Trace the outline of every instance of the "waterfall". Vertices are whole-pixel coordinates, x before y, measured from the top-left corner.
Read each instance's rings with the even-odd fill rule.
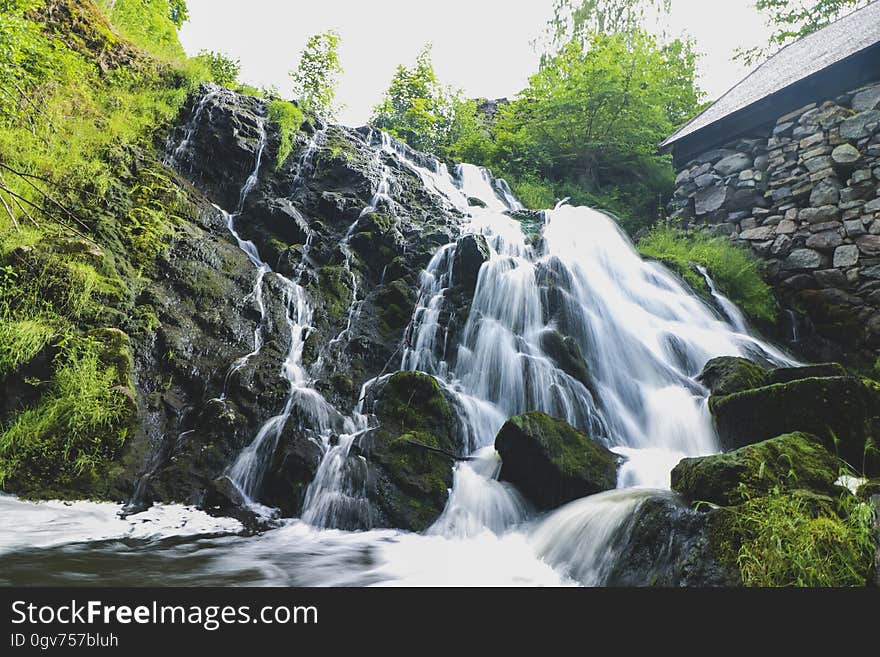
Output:
[[[421,275],[416,306],[405,334],[400,369],[424,371],[436,377],[451,404],[469,461],[457,463],[446,508],[424,540],[459,541],[489,534],[497,539],[515,534],[540,559],[581,584],[601,584],[612,566],[618,539],[643,499],[669,486],[669,471],[682,457],[713,453],[719,449],[706,402],[708,391],[694,379],[712,356],[760,354],[767,362],[790,363],[786,355],[750,335],[743,316],[703,271],[717,311],[660,264],[642,260],[613,219],[592,209],[559,204],[528,221],[531,237],[515,213],[524,209],[506,183],[483,168],[461,163],[453,172],[436,158],[415,152],[383,132],[368,129],[362,133],[376,151],[372,167],[377,174],[373,196],[338,244],[351,280],[352,300],[344,330],[324,347],[331,348],[349,334],[361,303],[349,241],[359,222],[384,206],[395,215],[395,178],[389,159],[418,176],[427,190],[462,216],[459,235],[478,234],[485,237],[490,255],[480,268],[466,321],[454,331],[444,322],[447,294],[453,283],[457,240],[438,248]],[[371,508],[366,495],[368,463],[356,448],[361,437],[374,428],[363,404],[371,387],[390,375],[363,384],[356,408],[348,416],[339,412],[314,388],[302,361],[303,343],[311,330],[313,307],[300,281],[306,257],[292,280],[272,270],[252,242],[242,239],[235,226],[258,179],[266,138],[265,118],[261,118],[254,167],[240,191],[237,210],[223,213],[230,233],[257,270],[251,299],[265,318],[264,281],[275,276],[282,294],[290,346],[279,370],[289,389],[283,408],[264,423],[228,469],[228,476],[257,509],[260,487],[282,434],[291,422],[318,442],[324,454],[305,496],[302,520],[313,527],[346,529],[372,526]],[[539,519],[515,488],[498,480],[500,458],[492,445],[497,432],[509,416],[537,409],[562,418],[626,458],[618,477],[618,490],[578,500]],[[326,132],[320,130],[303,148],[293,186],[295,193],[307,183]],[[206,101],[201,99],[171,160],[182,162]],[[230,375],[260,354],[264,339],[262,318],[254,330],[254,349],[231,365]],[[583,357],[582,369],[565,367],[555,346],[562,339]]]

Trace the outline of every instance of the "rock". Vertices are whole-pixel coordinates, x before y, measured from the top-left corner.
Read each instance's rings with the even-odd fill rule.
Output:
[[[861,112],[871,110],[880,109],[880,85],[873,85],[856,93],[852,98],[851,105],[854,111]]]
[[[773,226],[763,226],[742,231],[739,237],[744,240],[751,241],[765,241],[774,237],[775,231]]]
[[[724,356],[714,358],[708,361],[697,379],[709,389],[712,395],[725,395],[766,385],[767,373],[763,368],[744,358]]]
[[[782,235],[789,235],[793,233],[797,230],[797,224],[793,221],[792,221],[786,219],[781,221],[776,225],[775,230],[776,233]]]
[[[588,390],[593,391],[592,382],[588,367],[578,344],[573,338],[561,335],[557,330],[548,329],[541,333],[540,341],[541,349],[552,359],[556,365],[570,376],[583,384]]]
[[[835,249],[833,259],[833,267],[848,267],[853,266],[858,263],[859,257],[859,246],[850,244],[839,246]]]
[[[453,284],[461,286],[471,291],[475,289],[480,269],[490,256],[490,251],[484,236],[480,234],[468,234],[459,239],[456,246],[453,264]]]
[[[811,207],[802,209],[798,214],[798,219],[813,224],[821,223],[836,219],[839,215],[839,210],[837,206],[833,205],[827,205],[820,207]]]
[[[683,504],[677,496],[660,492],[648,495],[637,507],[621,535],[612,547],[616,556],[614,564],[601,584],[614,587],[648,586],[657,587],[729,587],[742,585],[736,565],[723,558],[712,532],[717,522],[716,511],[704,512],[694,510]]]
[[[800,270],[817,269],[823,266],[823,256],[815,250],[803,248],[801,249],[794,249],[789,255],[783,263],[783,269],[793,270],[802,269]]]
[[[880,256],[880,235],[871,234],[860,237],[856,239],[856,243],[860,252],[865,255],[873,257]]]
[[[859,219],[843,221],[846,235],[851,238],[858,238],[866,233],[863,222]]]
[[[870,135],[870,126],[880,123],[880,111],[874,110],[865,110],[843,121],[840,126],[840,137],[847,140],[856,140],[861,139]]]
[[[807,378],[822,377],[832,377],[847,376],[846,369],[841,365],[837,363],[822,363],[805,366],[789,367],[776,368],[771,370],[767,373],[766,385],[788,382]]]
[[[508,419],[496,437],[495,446],[503,460],[499,480],[511,482],[537,509],[548,510],[582,497],[615,488],[619,458],[604,447],[565,422],[540,412],[534,411]]]
[[[866,202],[863,208],[863,212],[868,213],[876,212],[880,212],[880,198],[879,198]]]
[[[713,212],[721,208],[727,202],[730,197],[730,188],[724,185],[702,188],[695,194],[695,214],[701,215]]]
[[[806,240],[805,247],[812,249],[816,249],[822,251],[827,251],[832,250],[844,243],[839,233],[835,230],[825,231],[813,234]]]
[[[847,171],[855,168],[861,159],[861,154],[858,149],[848,143],[844,143],[834,148],[831,154],[831,158],[836,166]]]
[[[746,446],[724,454],[684,459],[671,471],[672,488],[690,502],[702,501],[727,506],[741,504],[747,497],[768,493],[774,486],[783,485],[789,488],[800,488],[823,494],[835,494],[835,484],[839,471],[839,460],[824,447],[820,439],[807,433],[793,432]]]
[[[452,482],[452,469],[455,454],[461,454],[462,447],[453,429],[453,417],[449,404],[435,378],[421,372],[403,371],[392,375],[377,393],[372,407],[379,424],[377,429],[363,439],[360,450],[369,465],[370,472],[363,474],[367,496],[377,509],[376,517],[364,518],[362,509],[352,508],[347,527],[384,526],[421,532],[435,521],[444,508]],[[358,456],[352,456],[349,461],[356,461]]]
[[[748,155],[741,153],[737,153],[722,159],[715,163],[714,168],[720,175],[725,176],[734,174],[751,167],[753,161]]]
[[[828,179],[824,179],[813,187],[810,197],[810,206],[815,207],[835,205],[839,202],[839,184]]]
[[[789,432],[802,431],[819,436],[830,450],[834,450],[853,467],[874,469],[880,467],[880,463],[865,462],[865,441],[879,429],[880,395],[873,383],[849,376],[808,378],[770,385],[724,396],[712,396],[709,403],[723,449],[733,449]]]

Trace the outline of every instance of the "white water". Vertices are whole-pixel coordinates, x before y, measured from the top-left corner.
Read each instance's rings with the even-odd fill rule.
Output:
[[[480,272],[470,315],[455,345],[439,320],[445,293],[452,283],[455,243],[439,248],[422,275],[418,300],[400,367],[433,373],[453,400],[466,448],[475,458],[455,466],[449,501],[439,520],[423,535],[392,531],[351,532],[328,528],[370,525],[369,507],[364,498],[365,462],[351,451],[370,424],[361,404],[348,416],[339,413],[314,389],[302,362],[302,348],[311,326],[313,308],[303,287],[271,270],[252,243],[241,238],[234,227],[248,194],[257,183],[266,135],[263,131],[253,170],[241,191],[237,211],[225,214],[230,232],[256,268],[253,302],[265,318],[263,287],[266,277],[276,277],[282,290],[290,346],[278,373],[290,386],[286,402],[261,428],[231,466],[228,475],[258,510],[260,482],[285,427],[294,420],[321,444],[325,455],[307,492],[302,520],[289,521],[260,537],[211,539],[198,547],[208,565],[170,582],[216,582],[235,575],[238,581],[272,584],[328,584],[601,585],[610,573],[621,532],[642,500],[669,486],[669,472],[681,457],[715,452],[718,447],[706,407],[706,392],[693,378],[710,357],[761,353],[770,361],[787,362],[787,356],[750,335],[739,311],[709,283],[720,312],[709,306],[662,266],[641,260],[613,220],[593,210],[562,205],[546,213],[541,247],[526,242],[520,224],[504,211],[522,209],[506,185],[474,165],[460,165],[453,174],[436,159],[416,154],[398,141],[378,136],[376,166],[380,168],[379,184],[361,216],[394,203],[392,174],[382,158],[391,156],[417,174],[428,189],[466,215],[461,232],[485,234],[492,255]],[[491,444],[508,416],[536,408],[564,418],[627,458],[619,472],[618,490],[577,500],[544,516],[537,515],[511,485],[497,481],[501,461]],[[112,522],[116,505],[59,507],[0,500],[0,515],[10,511],[9,527],[22,512],[71,527],[34,545],[41,546],[132,536],[140,515]],[[559,369],[545,349],[545,333],[555,330],[572,337],[580,347],[591,376],[591,389]],[[318,132],[302,152],[296,187],[305,183],[324,133]],[[203,98],[170,159],[175,165],[189,148],[199,116],[207,101]],[[233,372],[261,353],[263,320],[255,328],[254,349],[232,365]],[[199,531],[236,532],[238,523],[192,523]],[[541,283],[550,278],[558,282],[552,306]],[[39,534],[36,521],[25,527],[24,535]],[[484,201],[486,208],[469,206],[469,196]],[[355,292],[347,329],[359,303]],[[164,536],[170,532],[146,530],[146,536]],[[355,291],[358,278],[347,262]]]

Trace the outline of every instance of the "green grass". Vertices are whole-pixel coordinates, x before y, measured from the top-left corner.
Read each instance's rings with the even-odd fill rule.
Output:
[[[119,367],[103,362],[104,344],[88,338],[69,338],[63,345],[56,370],[39,404],[18,414],[0,433],[0,486],[26,496],[42,497],[48,495],[68,496],[76,492],[86,493],[93,490],[121,448],[125,438],[132,408]]]
[[[0,379],[29,362],[48,344],[57,332],[51,325],[35,320],[8,321],[0,319]]]
[[[279,133],[279,144],[276,156],[275,166],[276,170],[282,166],[292,150],[295,136],[302,126],[304,115],[301,109],[289,101],[279,100],[271,100],[268,106],[268,119],[275,124]]]
[[[776,302],[771,289],[761,277],[757,260],[744,248],[735,246],[723,237],[712,237],[699,233],[683,231],[667,224],[658,224],[636,244],[638,251],[644,257],[660,261],[673,269],[697,292],[708,298],[708,288],[704,278],[693,268],[695,264],[705,267],[720,291],[731,299],[751,319],[764,322],[774,322],[777,314]]]
[[[746,586],[771,587],[793,586],[810,587],[865,587],[871,572],[875,547],[872,536],[873,509],[871,505],[860,501],[848,492],[841,495],[836,508],[801,495],[788,493],[777,486],[769,495],[752,498],[733,510],[733,529],[744,539],[735,558]]]

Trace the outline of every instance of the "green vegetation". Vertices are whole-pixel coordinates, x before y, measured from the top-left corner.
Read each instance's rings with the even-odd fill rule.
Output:
[[[447,160],[465,160],[487,166],[508,180],[527,206],[535,208],[552,206],[556,199],[568,197],[575,203],[594,206],[618,216],[622,225],[632,233],[653,222],[663,214],[663,206],[672,189],[673,171],[669,157],[657,155],[657,144],[699,109],[702,95],[695,83],[696,54],[690,41],[676,40],[662,45],[646,32],[633,28],[618,34],[593,33],[569,42],[552,55],[545,58],[539,71],[530,78],[529,86],[508,104],[501,104],[492,119],[480,112],[475,101],[463,101],[459,92],[438,83],[427,48],[421,53],[414,68],[399,67],[382,103],[376,109],[372,123],[407,141],[414,148],[430,151]]]
[[[372,124],[405,141],[415,149],[440,154],[449,149],[455,137],[455,121],[470,112],[470,116],[475,116],[475,106],[464,107],[460,92],[439,84],[431,59],[431,46],[427,45],[419,54],[414,67],[399,66],[382,102],[374,110]]]
[[[341,38],[333,29],[312,36],[301,53],[300,60],[297,69],[291,72],[294,94],[305,111],[314,115],[323,120],[331,120],[339,109],[335,104],[335,95],[339,77],[343,72],[338,53]]]
[[[737,50],[735,59],[740,59],[747,65],[751,66],[770,56],[785,45],[820,29],[849,12],[869,4],[873,0],[805,0],[798,2],[787,0],[757,0],[754,4],[756,10],[763,14],[768,24],[773,28],[767,45]]]
[[[140,321],[133,302],[182,219],[195,214],[185,190],[177,184],[175,174],[157,162],[156,146],[191,92],[212,74],[205,62],[186,58],[177,39],[177,28],[186,18],[186,4],[180,0],[0,0],[0,144],[0,380],[17,380],[23,396],[9,398],[8,416],[0,417],[0,488],[30,496],[82,497],[109,494],[104,480],[121,448],[136,409],[130,378],[131,356],[127,335],[119,329],[155,330],[155,322]],[[26,377],[20,369],[30,364]]]
[[[786,491],[783,486],[775,486],[767,496],[747,497],[745,503],[733,510],[730,530],[741,537],[741,544],[736,554],[736,560],[745,586],[859,587],[865,586],[871,573],[875,547],[872,533],[873,507],[847,492],[842,494],[835,504],[816,500],[806,495]]]
[[[638,242],[637,249],[642,256],[660,261],[678,272],[693,289],[704,296],[709,294],[707,283],[701,274],[694,269],[694,265],[701,265],[706,269],[720,291],[731,299],[747,315],[754,320],[765,322],[775,322],[777,310],[772,290],[761,277],[758,263],[746,249],[733,245],[723,237],[711,237],[701,233],[681,230],[665,223],[656,226]]]
[[[292,150],[296,133],[300,130],[304,119],[303,111],[291,102],[280,100],[271,100],[268,106],[268,119],[277,126],[279,134],[279,143],[275,165],[278,170],[283,164]]]
[[[219,85],[231,88],[236,88],[238,77],[241,67],[239,59],[231,57],[224,53],[205,50],[201,50],[195,59],[204,64],[210,72],[212,81]]]
[[[56,370],[39,405],[19,414],[0,434],[0,486],[27,496],[42,497],[53,496],[64,497],[90,495],[102,490],[101,481],[119,452],[136,409],[130,384],[119,368],[103,362],[104,344],[91,338],[68,337],[63,343]]]

